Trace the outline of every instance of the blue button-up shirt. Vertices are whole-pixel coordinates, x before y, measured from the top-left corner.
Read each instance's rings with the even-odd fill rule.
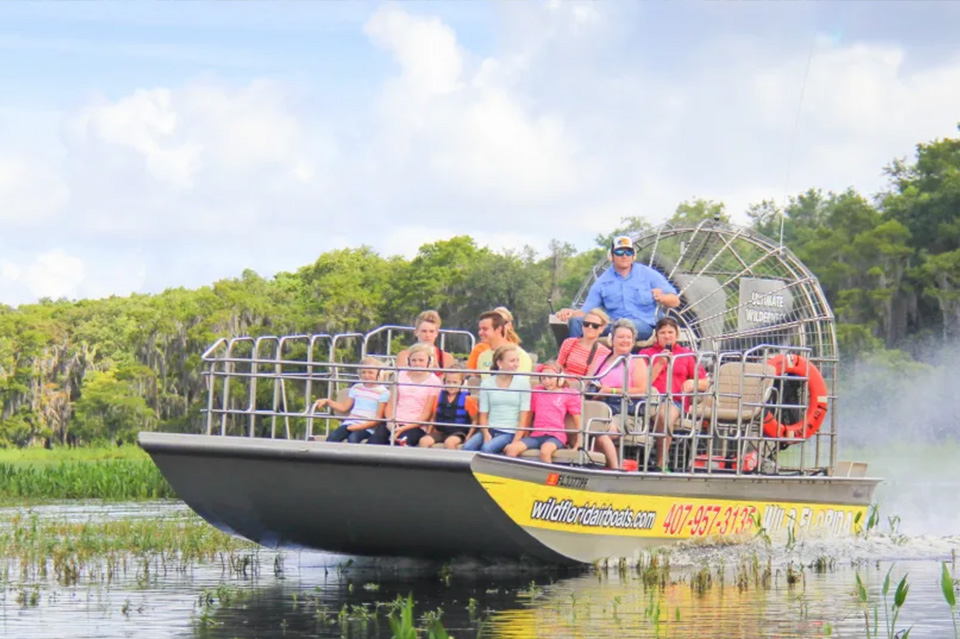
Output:
[[[656,323],[656,303],[653,298],[652,289],[659,288],[666,294],[677,294],[676,290],[661,273],[643,264],[634,263],[628,277],[622,277],[612,266],[599,277],[591,287],[581,310],[586,312],[601,306],[614,321],[621,318],[640,319],[651,325]]]

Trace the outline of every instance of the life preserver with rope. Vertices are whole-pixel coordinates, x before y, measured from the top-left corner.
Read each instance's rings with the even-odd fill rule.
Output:
[[[826,384],[820,371],[803,357],[795,354],[778,354],[766,361],[774,368],[778,376],[785,374],[805,378],[808,389],[808,402],[806,412],[799,421],[791,424],[782,424],[777,421],[773,412],[766,412],[763,423],[763,430],[765,435],[772,438],[798,438],[807,439],[816,433],[823,423],[828,407],[828,396]]]

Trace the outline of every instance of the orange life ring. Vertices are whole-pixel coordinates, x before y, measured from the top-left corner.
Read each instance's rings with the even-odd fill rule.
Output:
[[[809,399],[805,416],[798,422],[791,424],[780,424],[771,412],[766,413],[763,424],[764,435],[773,438],[798,438],[807,439],[816,433],[823,423],[828,407],[828,397],[826,384],[820,371],[811,363],[801,356],[792,354],[780,355],[770,357],[767,363],[774,367],[777,375],[790,374],[806,378]]]

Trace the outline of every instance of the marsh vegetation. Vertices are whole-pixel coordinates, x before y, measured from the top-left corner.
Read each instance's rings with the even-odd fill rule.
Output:
[[[175,493],[147,454],[136,445],[103,447],[46,449],[42,448],[0,449],[0,503],[15,503],[70,499],[95,499],[109,501],[149,500],[175,497]]]

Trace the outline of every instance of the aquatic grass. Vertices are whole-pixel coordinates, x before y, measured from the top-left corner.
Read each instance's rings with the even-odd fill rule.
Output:
[[[907,582],[907,575],[905,574],[898,585],[894,595],[894,601],[892,606],[893,612],[893,617],[891,621],[890,628],[891,637],[898,637],[901,639],[908,639],[911,630],[909,628],[901,633],[895,631],[897,619],[904,604],[909,590],[909,585]]]
[[[946,562],[942,562],[941,581],[941,588],[944,598],[950,609],[955,638],[960,637],[958,630],[956,609],[956,603],[955,582],[948,570]]]
[[[175,492],[150,459],[117,458],[86,461],[61,461],[55,464],[49,463],[0,462],[0,501],[79,499],[99,499],[111,501],[147,500],[177,497]]]
[[[413,620],[413,602],[412,593],[403,601],[397,612],[392,611],[388,617],[393,639],[417,639],[417,632]]]
[[[699,595],[703,595],[713,587],[713,577],[709,567],[707,564],[703,564],[693,575],[690,582],[691,589]]]
[[[641,557],[637,564],[637,571],[645,588],[656,587],[661,589],[665,588],[670,578],[670,567],[669,554],[661,549],[652,553],[648,556],[645,555]]]
[[[207,637],[210,631],[223,624],[215,619],[216,610],[245,602],[252,595],[249,591],[222,583],[215,588],[205,588],[198,597],[196,606],[201,610],[199,616],[194,614],[193,624],[196,637]]]
[[[888,601],[892,580],[893,565],[886,572],[881,588],[881,596],[883,600],[885,635],[888,639],[908,639],[912,628],[896,631],[896,624],[907,597],[910,587],[907,581],[909,575],[905,574],[895,588],[892,603]],[[856,595],[858,600],[864,607],[864,614],[866,629],[866,638],[877,637],[879,632],[879,617],[877,608],[874,604],[873,613],[872,635],[869,611],[866,607],[869,600],[866,588],[858,570],[856,574]]]
[[[451,639],[441,622],[442,610],[430,611],[424,614],[422,618],[422,626],[418,627],[414,622],[414,603],[412,593],[405,598],[399,596],[390,607],[391,609],[388,616],[392,639],[418,639],[422,630],[426,635],[427,639]]]
[[[62,462],[89,462],[109,460],[129,460],[144,461],[150,459],[149,455],[141,448],[135,445],[123,445],[121,446],[61,447],[49,448],[38,447],[12,448],[0,448],[0,463],[6,463],[16,465],[56,465]]]
[[[32,577],[44,577],[51,571],[58,582],[65,585],[77,583],[83,577],[109,581],[133,568],[139,578],[147,582],[156,574],[174,570],[183,571],[193,563],[219,561],[225,571],[244,576],[259,570],[258,548],[255,544],[223,533],[192,514],[171,517],[78,522],[42,519],[33,513],[15,515],[0,522],[0,564],[5,573],[11,569],[19,569],[22,581]]]

